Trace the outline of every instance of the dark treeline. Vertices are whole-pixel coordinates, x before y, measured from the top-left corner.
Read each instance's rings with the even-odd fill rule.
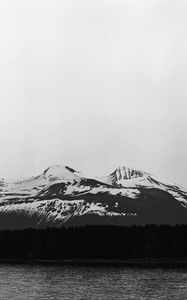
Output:
[[[120,259],[143,258],[171,258],[182,259],[187,258],[187,225],[178,225],[173,227],[165,225],[158,226],[154,225],[148,225],[143,227],[139,226],[126,227],[104,226],[90,226],[70,228],[62,228],[60,229],[50,228],[43,230],[31,229],[8,231],[0,231],[0,259],[47,259],[98,259]]]

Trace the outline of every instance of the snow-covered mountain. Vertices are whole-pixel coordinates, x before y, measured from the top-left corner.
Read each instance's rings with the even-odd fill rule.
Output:
[[[67,166],[55,165],[48,168],[41,174],[37,176],[22,180],[0,180],[0,229],[20,228],[31,227],[41,227],[71,225],[96,224],[107,224],[126,225],[139,224],[143,225],[148,223],[161,224],[175,224],[180,223],[187,224],[187,191],[179,186],[166,183],[152,175],[145,172],[128,167],[123,166],[118,168],[108,176],[91,178]]]

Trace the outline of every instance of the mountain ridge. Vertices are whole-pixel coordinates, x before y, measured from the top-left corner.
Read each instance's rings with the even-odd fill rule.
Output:
[[[120,166],[107,176],[99,177],[90,177],[65,165],[52,165],[45,169],[40,175],[21,180],[9,182],[5,180],[1,181],[0,186],[0,228],[9,228],[11,223],[11,227],[16,228],[22,226],[20,220],[24,218],[24,222],[23,228],[27,227],[32,223],[34,227],[46,226],[64,226],[80,224],[82,221],[82,225],[89,223],[98,224],[102,223],[111,224],[130,225],[137,224],[168,224],[187,223],[187,191],[179,186],[166,183],[154,176],[146,172],[125,166]]]

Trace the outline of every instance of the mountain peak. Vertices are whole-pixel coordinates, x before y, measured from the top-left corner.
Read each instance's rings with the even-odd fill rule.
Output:
[[[145,174],[145,172],[138,170],[128,166],[120,166],[110,175],[116,178],[113,178],[118,181],[123,180],[134,179],[132,178],[143,177]]]
[[[110,185],[121,186],[126,186],[124,187],[130,186],[132,186],[130,187],[137,185],[135,184],[137,181],[138,185],[140,180],[141,181],[148,178],[149,176],[149,174],[140,170],[127,166],[122,165],[115,169],[110,175],[102,177],[99,177],[98,180],[99,180]]]
[[[51,180],[56,179],[63,179],[61,180],[68,179],[76,179],[78,176],[79,172],[78,172],[71,168],[67,166],[63,165],[51,165],[45,170],[44,171],[42,174],[43,177],[51,179]]]

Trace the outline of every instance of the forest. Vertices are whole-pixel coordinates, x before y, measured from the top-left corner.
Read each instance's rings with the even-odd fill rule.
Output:
[[[176,259],[187,259],[187,225],[181,225],[172,226],[164,225],[147,225],[142,227],[140,226],[123,227],[113,226],[91,226],[64,228],[31,229],[19,230],[11,230],[0,231],[0,260],[22,259],[31,260],[43,259],[46,260],[89,259],[89,260],[100,259],[108,260],[113,259],[118,260],[143,258]]]

